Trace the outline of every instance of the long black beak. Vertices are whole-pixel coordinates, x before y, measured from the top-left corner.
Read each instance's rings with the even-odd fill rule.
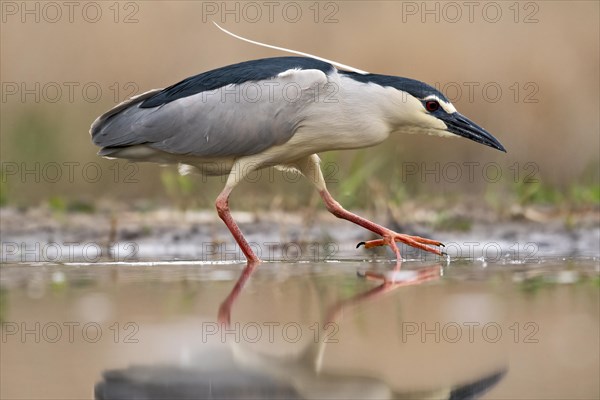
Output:
[[[450,114],[446,114],[440,118],[447,126],[448,131],[455,134],[496,149],[505,152],[507,151],[502,144],[497,139],[484,129],[457,112]]]

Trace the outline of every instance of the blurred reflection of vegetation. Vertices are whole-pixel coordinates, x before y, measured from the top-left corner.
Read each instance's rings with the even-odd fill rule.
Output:
[[[543,270],[527,270],[514,273],[513,278],[518,284],[519,289],[527,295],[533,296],[543,290],[551,290],[565,286],[583,290],[590,288],[595,290],[600,288],[600,278],[596,272],[580,268],[579,262],[573,259],[568,259],[559,271],[550,269]]]

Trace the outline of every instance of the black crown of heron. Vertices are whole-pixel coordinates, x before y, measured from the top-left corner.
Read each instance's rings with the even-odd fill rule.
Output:
[[[229,212],[228,199],[234,187],[250,173],[260,168],[273,167],[296,169],[314,184],[329,211],[336,216],[357,224],[382,238],[359,243],[367,248],[388,245],[394,251],[398,269],[401,259],[397,241],[442,256],[439,241],[398,233],[345,210],[328,192],[319,164],[318,153],[335,150],[353,149],[373,146],[398,133],[419,133],[448,137],[459,136],[502,151],[506,150],[490,133],[459,113],[447,98],[433,87],[413,79],[369,73],[341,64],[310,55],[251,41],[226,32],[242,40],[299,54],[303,56],[268,58],[242,62],[195,75],[164,89],[154,89],[125,101],[96,119],[90,130],[93,143],[101,147],[99,154],[105,157],[183,166],[185,170],[207,175],[228,175],[225,187],[216,199],[217,211],[243,252],[248,262],[260,262]],[[289,91],[290,87],[297,89],[292,99]]]

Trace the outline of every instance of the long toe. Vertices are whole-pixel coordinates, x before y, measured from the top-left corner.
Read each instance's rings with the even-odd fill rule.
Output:
[[[433,247],[428,246],[430,245],[435,246],[444,246],[439,242],[427,239],[423,239],[429,241],[425,243],[415,240],[413,236],[398,234],[392,236],[396,242],[401,242],[412,247],[418,248],[431,253],[438,255],[443,256],[445,253]],[[374,247],[390,245],[390,243],[388,243],[383,239],[377,239],[373,240],[360,242],[356,245],[356,248],[363,246],[367,249],[374,248]]]
[[[400,236],[396,236],[395,239],[396,241],[404,243],[407,245],[435,254],[441,256],[443,255],[441,251],[438,249],[416,241],[411,238],[402,235]]]

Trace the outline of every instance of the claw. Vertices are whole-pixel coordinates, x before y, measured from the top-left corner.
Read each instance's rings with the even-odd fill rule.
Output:
[[[366,244],[366,242],[362,241],[363,242],[359,242],[356,246],[356,248],[359,248],[361,246],[365,246]]]

